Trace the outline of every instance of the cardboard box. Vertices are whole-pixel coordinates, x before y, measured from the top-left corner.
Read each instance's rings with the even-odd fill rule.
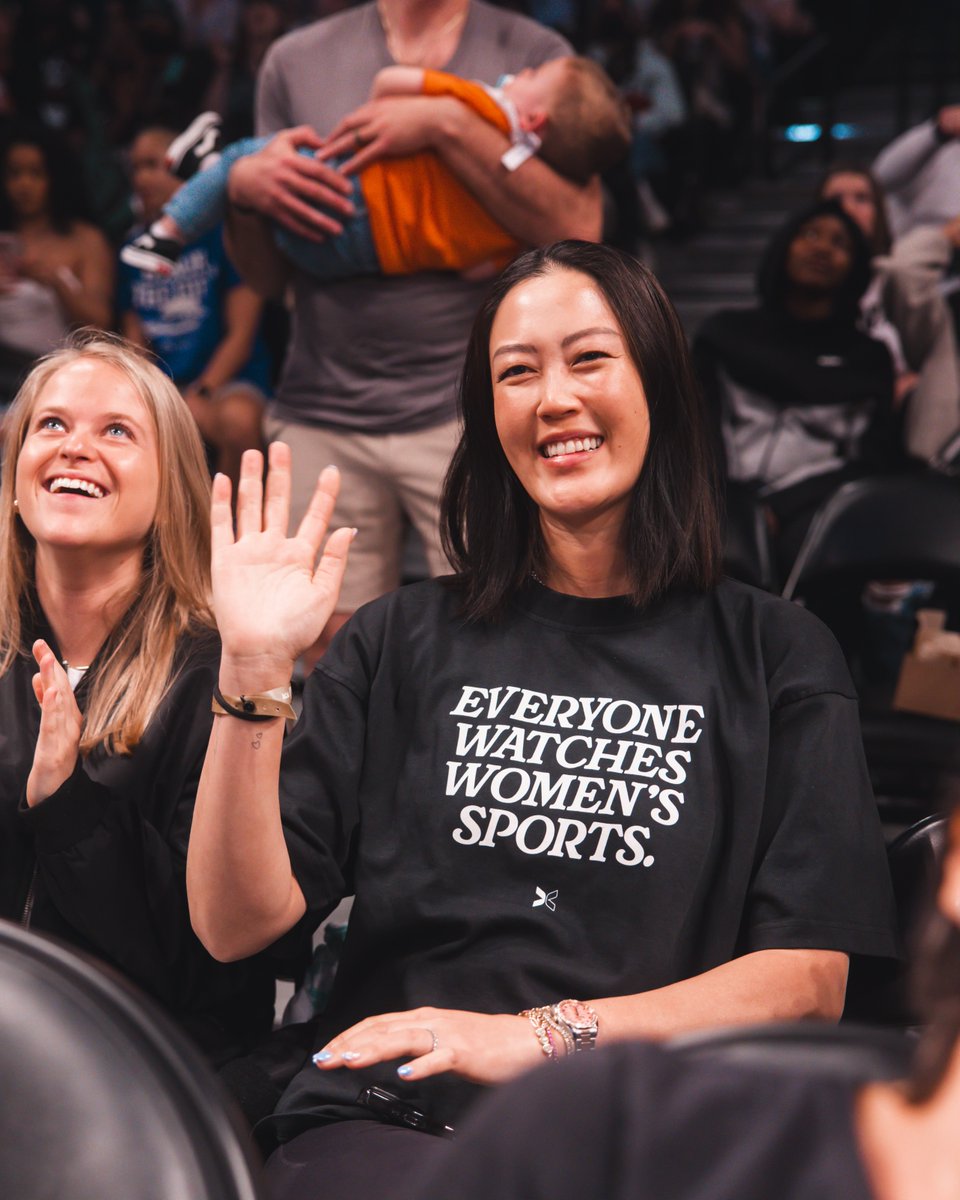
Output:
[[[918,615],[918,629],[912,650],[904,657],[892,705],[895,710],[907,711],[960,722],[960,634],[945,631],[945,613],[937,610],[919,610]]]

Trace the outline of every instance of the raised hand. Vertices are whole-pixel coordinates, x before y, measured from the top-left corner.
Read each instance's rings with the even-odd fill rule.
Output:
[[[41,706],[41,721],[32,767],[26,784],[26,802],[31,808],[58,790],[74,771],[78,757],[82,718],[66,673],[45,641],[38,639],[31,648],[40,670],[33,680],[34,691]]]
[[[237,532],[234,536],[230,481],[221,474],[214,479],[211,510],[213,606],[223,646],[221,686],[250,690],[280,686],[289,680],[296,657],[317,639],[335,609],[350,546],[356,531],[349,528],[337,529],[327,540],[318,566],[316,561],[325,537],[339,489],[339,472],[330,466],[321,473],[314,495],[295,535],[287,537],[290,491],[290,448],[277,441],[269,447],[269,465],[265,493],[262,481],[263,457],[258,451],[247,450],[243,455],[237,500]]]
[[[364,1020],[333,1038],[313,1060],[321,1070],[340,1068],[358,1069],[398,1058],[410,1058],[397,1072],[406,1080],[414,1081],[445,1072],[451,1072],[473,1082],[492,1084],[503,1082],[545,1061],[528,1018],[503,1014],[487,1014],[425,1007],[405,1012],[384,1014]]]

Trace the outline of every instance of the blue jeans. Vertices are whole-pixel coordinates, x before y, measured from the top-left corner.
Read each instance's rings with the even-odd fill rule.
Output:
[[[381,272],[373,240],[365,198],[357,177],[351,176],[352,191],[349,197],[357,210],[351,218],[329,212],[344,227],[341,234],[317,243],[292,233],[280,225],[275,225],[274,236],[278,248],[300,268],[319,279],[328,281]],[[196,174],[180,188],[164,207],[164,213],[176,222],[186,242],[191,242],[223,221],[227,211],[227,186],[229,170],[236,161],[263,148],[272,139],[261,137],[242,139],[227,146],[216,164]],[[313,154],[312,149],[304,147],[299,151],[310,158]],[[338,166],[344,159],[331,160],[331,166]]]

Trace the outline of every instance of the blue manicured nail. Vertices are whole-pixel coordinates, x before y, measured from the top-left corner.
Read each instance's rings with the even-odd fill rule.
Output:
[[[405,1079],[407,1077],[411,1074],[413,1069],[411,1065],[407,1064],[400,1066],[397,1070],[397,1074]]]
[[[346,1051],[341,1054],[341,1058],[345,1061],[354,1061],[360,1058],[361,1054],[357,1052]]]
[[[323,1050],[313,1055],[312,1060],[315,1064],[317,1064],[328,1061],[331,1057],[331,1053],[327,1050]]]

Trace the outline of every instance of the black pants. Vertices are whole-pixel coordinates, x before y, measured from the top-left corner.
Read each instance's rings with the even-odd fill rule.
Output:
[[[451,1144],[436,1136],[374,1121],[358,1120],[336,1122],[312,1128],[283,1144],[269,1157],[265,1169],[267,1200],[401,1200],[408,1195],[416,1196],[420,1177]]]

